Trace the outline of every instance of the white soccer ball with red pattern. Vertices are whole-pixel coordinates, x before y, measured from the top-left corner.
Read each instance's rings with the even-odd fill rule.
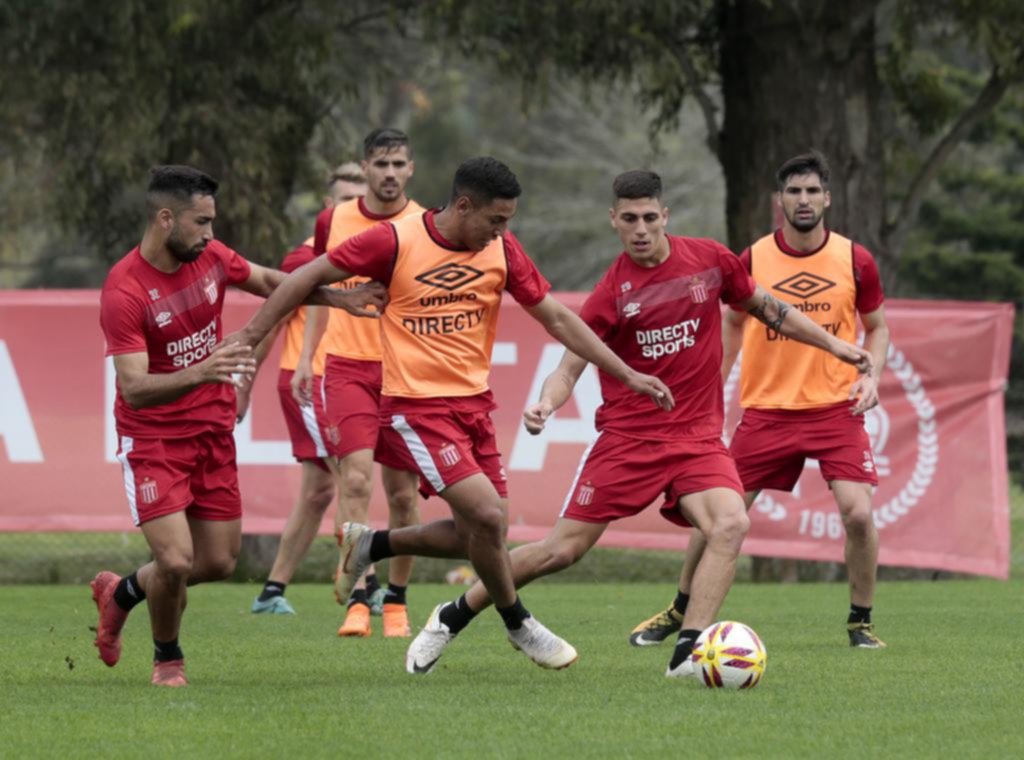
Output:
[[[757,685],[765,672],[767,657],[766,650],[760,638],[750,627],[736,621],[723,621],[714,623],[702,632],[695,644],[692,655],[692,662],[697,675],[708,688],[750,689]]]

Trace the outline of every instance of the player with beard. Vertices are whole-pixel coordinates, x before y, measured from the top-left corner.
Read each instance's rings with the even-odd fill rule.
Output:
[[[689,656],[699,631],[712,623],[732,583],[740,547],[748,527],[737,469],[720,439],[724,416],[723,392],[719,377],[722,350],[720,302],[744,309],[778,332],[851,364],[867,367],[870,360],[864,351],[836,338],[756,285],[731,251],[713,240],[666,235],[668,209],[663,206],[661,177],[650,171],[636,170],[620,174],[613,183],[614,205],[610,212],[611,223],[625,249],[598,283],[581,309],[581,317],[632,370],[662,377],[677,401],[673,410],[653,415],[643,400],[603,370],[599,372],[603,403],[596,414],[597,439],[585,452],[556,524],[544,540],[517,547],[510,552],[512,574],[517,588],[576,563],[597,542],[611,522],[637,514],[659,499],[661,515],[678,526],[694,525],[707,536],[708,549],[693,578],[694,597],[666,674],[671,677],[693,675]],[[408,649],[407,670],[421,673],[431,669],[454,638],[491,600],[482,584],[477,583],[459,599],[439,606]],[[567,350],[557,369],[544,381],[539,401],[524,412],[525,427],[533,434],[540,433],[550,415],[567,402],[588,361]]]
[[[326,357],[323,384],[328,460],[337,483],[338,501],[335,523],[336,532],[345,521],[366,522],[372,490],[373,470],[379,430],[379,412],[382,377],[382,353],[379,323],[352,318],[335,310],[313,309],[306,327],[303,349],[292,383],[305,403],[312,402],[312,358],[319,349]],[[393,222],[423,213],[423,208],[404,194],[415,168],[408,136],[397,129],[380,128],[365,136],[362,166],[368,189],[364,196],[322,211],[316,221],[313,252],[318,257],[350,238],[384,222]],[[337,602],[347,606],[346,617],[336,633],[344,637],[366,637],[371,635],[370,611],[383,615],[384,637],[410,636],[406,593],[414,558],[407,556],[390,561],[387,590],[381,589],[372,565],[350,592],[335,587]],[[398,527],[418,524],[418,498],[415,485],[387,466],[381,465],[381,478],[389,508],[389,526]],[[336,284],[340,288],[352,288],[368,281],[364,276]]]
[[[747,509],[763,489],[793,491],[808,457],[816,460],[837,504],[846,534],[845,550],[851,604],[846,626],[851,647],[875,649],[886,646],[875,632],[871,616],[877,575],[878,535],[873,519],[872,496],[878,481],[863,414],[878,404],[878,384],[889,346],[889,332],[884,313],[884,297],[875,260],[865,248],[827,228],[823,217],[831,202],[828,163],[817,150],[788,159],[777,172],[776,202],[782,212],[782,227],[752,244],[739,258],[756,282],[767,291],[794,300],[796,307],[841,339],[856,340],[858,314],[864,327],[864,347],[873,357],[873,371],[860,375],[833,357],[780,338],[779,333],[747,319],[744,312],[728,311],[723,326],[724,353],[721,370],[724,383],[742,347],[739,397],[744,414],[730,444],[743,485]],[[697,532],[691,538],[674,605],[636,627],[629,639],[636,646],[658,644],[679,629],[690,598],[694,575],[708,542]]]
[[[90,583],[99,614],[95,644],[104,663],[114,667],[121,655],[121,631],[130,610],[144,599],[148,600],[155,651],[152,684],[175,687],[187,684],[178,636],[188,585],[223,579],[232,573],[240,546],[241,505],[232,432],[236,415],[235,376],[252,373],[255,363],[251,347],[221,343],[225,288],[230,285],[266,298],[285,277],[285,273],[252,264],[213,238],[217,181],[186,165],[154,167],[146,194],[148,223],[141,242],[111,269],[101,293],[101,321],[108,356],[112,356],[117,380],[115,415],[127,499],[134,523],[140,526],[154,559],[124,578],[104,570]],[[307,302],[341,307],[361,315],[376,316],[364,306],[384,304],[380,287],[345,292],[324,288],[311,293]]]

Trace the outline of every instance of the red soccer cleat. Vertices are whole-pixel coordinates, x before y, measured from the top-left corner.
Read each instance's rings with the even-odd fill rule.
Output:
[[[98,648],[100,658],[107,666],[112,667],[119,661],[121,650],[121,632],[127,617],[128,613],[116,604],[113,598],[114,591],[121,578],[113,572],[102,571],[91,581],[92,597],[96,604],[99,615],[94,645]]]
[[[163,662],[155,661],[151,681],[152,685],[170,687],[183,687],[189,684],[184,672],[184,659]]]

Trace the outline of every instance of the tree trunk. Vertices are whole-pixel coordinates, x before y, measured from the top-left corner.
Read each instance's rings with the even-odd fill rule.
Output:
[[[823,152],[830,164],[832,205],[825,218],[829,227],[860,242],[877,256],[882,271],[895,270],[895,263],[883,246],[884,208],[884,164],[879,82],[875,56],[875,0],[860,2],[853,0],[788,0],[769,3],[720,0],[721,62],[724,113],[719,156],[726,177],[728,243],[739,252],[773,228],[774,171],[787,159],[814,147]]]

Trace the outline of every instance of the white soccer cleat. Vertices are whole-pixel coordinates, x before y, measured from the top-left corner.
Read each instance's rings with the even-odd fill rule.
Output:
[[[448,603],[441,603],[434,608],[425,626],[410,644],[406,654],[406,671],[411,674],[426,674],[431,672],[449,644],[455,638],[455,634],[451,633],[447,626],[440,621],[439,615],[441,610]]]
[[[547,669],[561,669],[569,667],[578,659],[578,653],[570,644],[553,633],[533,617],[527,617],[518,630],[506,630],[509,640],[513,647],[521,651],[537,664]]]
[[[338,537],[340,549],[340,556],[334,583],[336,598],[339,604],[345,605],[356,582],[363,574],[370,564],[370,546],[374,530],[368,526],[353,522],[344,522],[339,532]]]
[[[682,663],[675,668],[672,667],[670,663],[665,673],[666,677],[675,678],[699,678],[698,672],[693,663],[692,656],[686,658]]]

